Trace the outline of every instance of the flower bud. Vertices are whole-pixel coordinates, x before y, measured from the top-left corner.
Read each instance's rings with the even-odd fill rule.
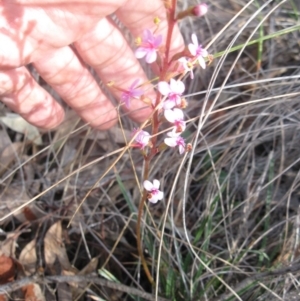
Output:
[[[180,20],[188,16],[193,16],[200,17],[204,16],[207,12],[208,11],[208,7],[207,4],[203,3],[190,7],[187,9],[178,13],[177,18],[177,20]]]
[[[186,146],[185,150],[186,152],[190,152],[192,149],[192,144],[190,143],[189,142]]]
[[[182,109],[187,109],[185,108],[189,105],[188,104],[185,98],[181,98],[181,102],[179,107]]]
[[[208,8],[207,4],[203,3],[201,4],[199,4],[193,7],[192,12],[193,15],[199,17],[201,17],[207,13],[208,9]]]

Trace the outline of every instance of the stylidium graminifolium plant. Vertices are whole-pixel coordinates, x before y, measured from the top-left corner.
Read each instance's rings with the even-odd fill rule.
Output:
[[[191,144],[186,143],[182,135],[186,128],[186,124],[183,111],[186,107],[187,103],[183,96],[185,89],[185,85],[182,80],[185,75],[189,74],[191,79],[195,78],[193,70],[197,65],[204,69],[206,68],[206,61],[211,62],[211,57],[198,41],[196,34],[192,33],[190,42],[183,51],[174,55],[170,58],[171,41],[172,31],[177,21],[189,16],[193,16],[200,17],[206,14],[208,9],[207,5],[203,3],[190,7],[186,10],[176,13],[176,0],[168,0],[165,5],[167,10],[168,30],[166,39],[161,35],[157,34],[146,27],[144,30],[142,36],[136,39],[137,48],[134,53],[137,59],[145,59],[146,63],[154,65],[156,70],[158,70],[158,80],[155,86],[156,90],[156,99],[150,99],[142,89],[143,85],[138,78],[128,85],[128,90],[114,87],[121,92],[121,103],[130,108],[131,99],[140,99],[152,107],[153,111],[151,118],[152,129],[150,133],[141,128],[133,130],[134,142],[129,146],[140,149],[144,159],[143,184],[144,192],[139,206],[137,228],[137,245],[144,269],[150,282],[154,282],[143,255],[140,236],[140,226],[144,203],[148,198],[148,201],[154,204],[163,199],[164,193],[159,190],[160,182],[158,179],[154,179],[152,183],[149,179],[149,175],[151,160],[157,153],[162,151],[167,147],[177,149],[180,155],[182,155],[191,149]],[[162,143],[158,142],[159,127],[165,122],[169,122],[171,130],[166,133]],[[159,19],[153,15],[155,24],[159,27]],[[165,39],[167,45],[162,45]]]
[[[192,80],[194,77],[193,69],[198,63],[204,70],[206,67],[206,60],[208,57],[208,52],[199,44],[198,39],[194,32],[191,36],[191,42],[187,47],[188,51],[183,51],[181,58],[177,53],[177,62],[179,71],[177,75],[178,79],[170,78],[168,81],[163,79],[161,75],[164,74],[168,79],[168,70],[162,70],[163,57],[166,57],[166,53],[162,53],[162,50],[167,48],[162,46],[163,39],[162,35],[157,35],[146,28],[143,33],[142,37],[136,38],[137,48],[134,55],[139,59],[145,59],[146,63],[151,64],[160,62],[160,68],[161,73],[156,87],[158,95],[159,103],[152,99],[151,104],[152,108],[158,111],[157,117],[154,114],[153,118],[158,117],[158,126],[163,122],[161,116],[164,116],[165,120],[171,124],[172,130],[166,134],[166,138],[164,138],[164,144],[172,148],[178,148],[180,156],[190,149],[191,146],[186,144],[185,140],[181,135],[186,128],[186,124],[184,120],[184,114],[182,110],[188,105],[182,96],[185,90],[185,84],[180,80],[185,74],[189,73]],[[131,147],[140,148],[145,159],[152,157],[146,148],[156,148],[155,155],[162,147],[155,145],[157,141],[150,138],[156,133],[152,131],[152,135],[147,131],[140,129],[134,129],[135,141]],[[130,108],[130,103],[132,99],[140,99],[144,92],[139,84],[140,80],[137,79],[129,85],[128,90],[122,90],[121,97],[121,102],[128,108]],[[148,193],[147,197],[150,202],[155,203],[163,198],[163,193],[158,190],[160,183],[156,178],[152,184],[148,179],[144,179],[144,188]],[[192,7],[177,15],[177,20],[189,16],[196,16],[200,17],[207,13],[208,8],[206,4],[202,3]],[[167,62],[167,68],[170,67],[170,62]]]

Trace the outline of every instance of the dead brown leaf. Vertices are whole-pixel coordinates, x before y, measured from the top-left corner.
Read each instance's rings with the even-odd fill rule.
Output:
[[[46,301],[45,297],[39,285],[35,283],[32,283],[30,284],[22,287],[23,294],[24,292],[25,301]]]
[[[88,264],[80,271],[79,270],[78,275],[87,275],[92,273],[96,271],[98,264],[98,260],[99,262],[98,258],[92,258]]]
[[[67,276],[82,275],[89,275],[96,271],[98,264],[98,258],[92,258],[88,264],[80,271],[79,272],[74,268],[71,269],[73,270],[64,270],[63,269],[62,274]],[[71,288],[71,292],[73,296],[73,299],[76,299],[85,291],[86,285],[85,283],[83,286],[76,282],[68,282]]]
[[[18,275],[23,272],[23,267],[15,258],[16,241],[20,233],[21,232],[14,232],[8,233],[5,240],[1,242],[0,249],[0,285],[6,284],[15,280]],[[0,294],[0,301],[4,300],[8,300],[8,294]]]
[[[10,138],[9,135],[8,135],[6,130],[0,130],[0,154],[3,150],[3,149],[12,143]]]
[[[60,220],[50,227],[48,231],[45,236],[44,245],[45,259],[47,266],[51,266],[55,263],[56,257],[64,270],[71,270],[71,265],[68,258],[66,250],[64,244],[62,240],[62,228]]]
[[[29,123],[19,115],[14,113],[7,113],[6,116],[0,117],[0,121],[8,127],[14,131],[20,133],[24,134],[27,138],[27,139],[31,141],[37,145],[41,145],[42,144],[42,140],[38,129],[34,126]]]
[[[19,258],[19,260],[23,266],[25,271],[25,273],[27,276],[33,274],[36,270],[37,255],[36,252],[36,240],[34,239],[25,246],[21,252]]]
[[[16,272],[14,261],[12,258],[4,255],[0,255],[0,285],[6,284],[7,283],[13,281],[15,276]]]
[[[30,200],[26,192],[23,188],[19,186],[14,186],[12,185],[6,188],[6,189],[0,197],[0,218],[2,218],[17,208],[24,204]],[[35,220],[46,215],[34,202],[24,208],[14,213],[13,215],[18,221],[23,222]],[[4,222],[3,220],[2,223],[8,222],[11,218],[7,218]]]
[[[8,233],[6,239],[0,243],[0,255],[10,256],[15,257],[15,251],[17,244],[17,242],[16,241],[20,233],[12,232],[13,233]]]
[[[14,142],[16,143],[12,143],[3,148],[3,149],[0,153],[0,176],[2,176],[5,172],[9,170],[9,166],[21,155],[23,147],[24,147],[24,143],[20,142]]]

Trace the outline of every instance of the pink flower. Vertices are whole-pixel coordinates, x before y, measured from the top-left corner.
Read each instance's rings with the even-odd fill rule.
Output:
[[[194,34],[193,33],[191,37],[193,43],[188,44],[188,48],[191,54],[192,55],[197,58],[198,61],[200,66],[204,69],[206,68],[206,64],[204,58],[208,56],[208,52],[204,49],[203,49],[201,45],[198,44],[198,40],[196,35]]]
[[[186,127],[186,124],[184,120],[184,115],[182,110],[177,108],[175,108],[172,110],[168,109],[164,111],[164,115],[167,120],[171,123],[175,125],[177,134],[178,133],[184,131]]]
[[[193,7],[192,12],[194,16],[200,17],[206,14],[208,10],[208,8],[207,4],[203,3],[201,4],[199,4]]]
[[[179,153],[182,154],[185,152],[185,147],[186,145],[184,140],[180,135],[180,133],[176,133],[175,128],[172,132],[168,132],[167,135],[170,138],[165,138],[164,141],[165,144],[171,147],[175,147],[178,146],[179,148]]]
[[[140,79],[138,79],[134,81],[129,88],[129,90],[123,91],[121,95],[121,102],[125,103],[125,105],[128,109],[129,108],[131,99],[133,98],[137,98],[141,96],[144,92],[143,91],[136,88],[138,86],[139,80]]]
[[[134,146],[143,150],[149,143],[151,137],[149,133],[146,131],[141,130],[137,129],[136,128],[133,132],[133,135],[137,133],[138,131],[138,134],[135,139],[136,143]]]
[[[170,109],[176,106],[180,106],[181,102],[181,96],[185,89],[185,85],[182,81],[178,80],[171,79],[169,85],[167,82],[163,81],[159,82],[158,85],[158,89],[161,94],[168,97],[167,98],[163,104],[164,109]]]
[[[149,192],[147,197],[151,203],[157,203],[158,200],[162,200],[164,195],[162,191],[159,190],[160,182],[156,179],[153,180],[153,185],[150,181],[146,180],[144,181],[143,185],[145,189]]]
[[[158,35],[157,37],[154,36],[149,29],[145,29],[147,30],[144,30],[142,39],[140,47],[137,48],[135,52],[135,56],[139,59],[145,57],[146,62],[150,64],[151,63],[155,62],[157,58],[157,53],[158,49],[162,42],[162,35]]]
[[[184,69],[184,70],[186,73],[190,72],[190,78],[193,79],[194,77],[193,68],[193,64],[184,57],[183,57],[178,60],[178,61],[183,64],[182,65]]]

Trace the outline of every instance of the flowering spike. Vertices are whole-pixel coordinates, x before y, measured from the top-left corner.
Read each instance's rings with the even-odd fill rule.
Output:
[[[155,62],[157,58],[157,52],[162,42],[162,35],[154,36],[149,29],[145,29],[147,30],[144,30],[143,35],[141,42],[139,46],[136,50],[135,52],[135,56],[139,59],[145,57],[146,62],[150,64],[151,63]]]
[[[146,191],[147,190],[148,192],[147,197],[151,203],[157,203],[158,201],[163,199],[163,192],[159,190],[160,182],[156,179],[153,180],[153,185],[151,182],[147,180],[144,181],[143,185]]]
[[[131,99],[135,98],[135,99],[140,97],[144,92],[142,90],[138,89],[137,88],[139,81],[139,79],[136,79],[131,85],[128,90],[122,92],[121,97],[121,102],[125,103],[125,105],[128,109],[130,107],[130,103]]]

